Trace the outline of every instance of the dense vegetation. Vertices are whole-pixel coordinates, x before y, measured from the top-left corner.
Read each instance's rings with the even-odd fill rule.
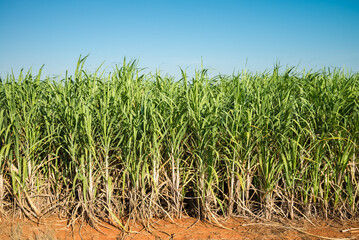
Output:
[[[258,74],[244,72],[236,75],[208,78],[206,70],[197,71],[191,79],[182,71],[182,78],[177,80],[167,76],[144,74],[137,68],[136,61],[125,64],[108,75],[83,71],[84,59],[80,59],[74,75],[55,80],[49,78],[41,79],[41,73],[33,77],[30,72],[18,76],[10,75],[0,82],[0,214],[23,214],[36,221],[47,213],[57,213],[73,220],[84,218],[94,223],[99,219],[107,219],[119,223],[119,219],[145,219],[153,217],[180,217],[185,214],[213,221],[218,216],[264,216],[268,218],[277,215],[288,217],[331,217],[358,218],[359,192],[359,74],[346,73],[342,70],[294,72],[290,69],[280,72],[277,66],[270,72]]]

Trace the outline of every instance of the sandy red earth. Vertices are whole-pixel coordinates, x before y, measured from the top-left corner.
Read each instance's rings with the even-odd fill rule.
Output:
[[[85,224],[76,224],[73,228],[67,227],[67,222],[54,217],[49,217],[42,220],[42,224],[37,224],[24,219],[8,220],[1,219],[0,226],[0,240],[11,239],[47,240],[78,239],[100,240],[115,239],[152,239],[156,240],[163,239],[173,239],[177,240],[194,239],[303,239],[307,240],[314,239],[359,239],[359,221],[315,221],[313,225],[307,221],[279,221],[273,222],[261,221],[263,222],[239,218],[222,219],[221,226],[217,224],[199,221],[196,219],[187,217],[175,220],[153,220],[145,224],[130,224],[131,232],[126,234],[112,226],[105,224],[98,231]]]

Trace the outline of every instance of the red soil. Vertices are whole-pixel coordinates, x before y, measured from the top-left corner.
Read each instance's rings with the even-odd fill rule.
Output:
[[[244,219],[236,218],[225,220],[223,218],[221,225],[202,222],[196,219],[187,217],[173,221],[169,220],[153,220],[145,227],[141,224],[130,224],[130,229],[132,233],[125,234],[118,229],[107,224],[99,228],[101,232],[97,231],[89,226],[85,225],[76,224],[73,229],[66,226],[67,222],[54,217],[49,217],[42,220],[43,224],[37,224],[24,219],[8,220],[0,219],[0,239],[19,239],[48,240],[77,239],[101,240],[114,239],[173,239],[177,240],[194,239],[307,239],[359,239],[359,222],[349,221],[315,221],[315,227],[306,221],[300,222],[287,220],[283,223],[273,222],[256,222]]]

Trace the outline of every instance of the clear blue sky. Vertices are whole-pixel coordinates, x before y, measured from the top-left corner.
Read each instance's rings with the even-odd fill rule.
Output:
[[[105,0],[100,1],[90,0],[53,1],[45,0],[0,0],[0,76],[4,77],[12,70],[17,74],[21,68],[28,69],[32,67],[35,72],[45,63],[44,74],[64,75],[65,70],[73,71],[80,54],[85,55],[90,54],[86,66],[87,70],[93,70],[105,60],[104,67],[111,69],[116,64],[121,64],[125,56],[129,59],[139,59],[139,65],[153,71],[157,69],[175,76],[179,74],[179,67],[191,69],[200,67],[202,57],[205,66],[215,73],[231,74],[234,70],[239,71],[246,67],[251,71],[261,71],[272,68],[277,61],[284,65],[297,65],[301,68],[341,67],[345,66],[355,72],[359,71],[359,1],[339,0],[313,1],[279,0],[245,1],[223,0],[219,1],[205,0],[150,0],[115,1]]]

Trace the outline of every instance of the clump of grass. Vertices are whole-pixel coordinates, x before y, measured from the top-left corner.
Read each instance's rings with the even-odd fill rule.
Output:
[[[0,186],[10,186],[0,189],[2,212],[18,210],[35,221],[53,210],[67,216],[72,220],[85,219],[95,226],[99,219],[116,222],[126,229],[120,219],[146,219],[154,217],[180,217],[184,214],[211,220],[219,216],[263,216],[269,218],[275,215],[293,218],[303,216],[358,218],[359,188],[358,154],[359,134],[359,74],[346,73],[341,69],[295,72],[290,68],[281,73],[278,65],[270,72],[252,74],[247,72],[228,76],[209,77],[205,69],[198,71],[190,78],[183,70],[181,80],[155,74],[143,74],[134,61],[115,68],[111,74],[89,73],[83,70],[85,58],[79,60],[74,76],[66,75],[62,80],[41,79],[41,69],[38,75],[20,72],[19,76],[10,75],[0,81]]]

